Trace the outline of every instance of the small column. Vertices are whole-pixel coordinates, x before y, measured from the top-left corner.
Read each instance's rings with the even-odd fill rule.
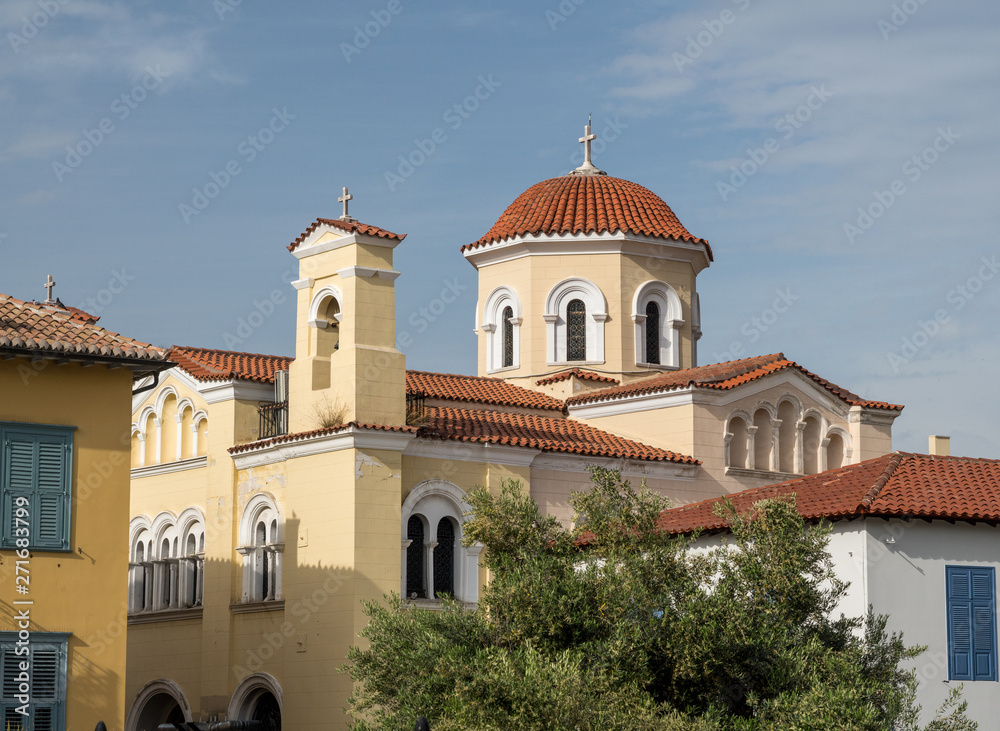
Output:
[[[755,425],[747,425],[747,469],[757,469],[756,464],[756,450],[755,448],[756,434],[759,428]]]
[[[801,420],[796,422],[795,453],[795,460],[794,467],[797,474],[805,474],[804,459],[804,431],[806,424],[805,420]]]
[[[775,472],[780,471],[780,428],[782,423],[782,419],[774,419],[771,423],[771,447],[770,470]]]

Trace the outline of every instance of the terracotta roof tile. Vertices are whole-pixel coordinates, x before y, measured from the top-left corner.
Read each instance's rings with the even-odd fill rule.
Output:
[[[798,511],[806,519],[843,519],[869,515],[874,516],[1000,522],[1000,460],[948,457],[897,452],[857,464],[764,487],[747,490],[729,496],[739,511],[745,510],[758,500],[795,493]],[[663,529],[673,533],[687,533],[699,528],[709,531],[726,530],[726,523],[713,514],[714,507],[724,498],[717,498],[663,511],[659,523]]]
[[[354,221],[346,221],[335,219],[318,218],[308,228],[287,247],[290,252],[295,250],[319,225],[327,225],[351,233],[357,232],[364,235],[401,241],[405,238],[406,234],[400,235],[378,227]]]
[[[7,351],[44,352],[78,356],[124,359],[139,361],[168,361],[164,350],[110,331],[96,325],[98,318],[75,308],[65,306],[60,303],[50,304],[22,301],[7,295],[0,294],[0,349]]]
[[[708,257],[712,259],[711,248],[706,240],[692,236],[680,222],[667,204],[653,192],[636,183],[604,175],[567,175],[540,182],[526,190],[508,207],[489,231],[475,242],[462,247],[464,251],[512,237],[533,234],[615,233],[619,231],[659,238],[680,240],[705,246]]]
[[[697,465],[701,462],[688,456],[642,444],[598,429],[578,421],[562,418],[482,410],[472,410],[430,406],[425,409],[427,423],[420,428],[419,436],[466,442],[491,443],[537,449],[547,452],[576,454],[584,456],[619,458]]]
[[[417,433],[417,427],[405,425],[392,426],[371,424],[355,422],[350,422],[343,425],[297,433],[283,435],[234,446],[228,449],[229,454],[239,454],[253,451],[277,444],[305,441],[315,437],[330,435],[352,429],[406,433]]]
[[[579,379],[600,382],[610,383],[616,385],[621,382],[617,379],[596,373],[575,368],[569,369],[536,381],[536,386],[548,385],[566,380],[574,376]]]
[[[408,393],[422,393],[430,398],[527,408],[562,411],[563,402],[548,395],[508,383],[502,379],[415,371],[406,371],[406,389]]]
[[[727,390],[785,369],[794,369],[812,380],[838,398],[852,406],[901,411],[903,406],[877,401],[866,400],[828,381],[785,358],[782,353],[767,355],[720,363],[665,373],[621,385],[571,397],[567,401],[567,406],[599,402],[690,387]]]
[[[168,353],[168,357],[198,381],[206,381],[236,379],[264,383],[273,383],[275,371],[287,369],[292,361],[291,357],[258,354],[179,346],[173,346]]]

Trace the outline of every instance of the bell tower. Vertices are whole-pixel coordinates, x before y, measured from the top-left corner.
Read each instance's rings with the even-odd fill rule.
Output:
[[[359,222],[348,214],[348,202],[353,198],[345,187],[339,200],[343,205],[343,214],[337,219],[319,218],[287,248],[299,261],[299,278],[291,284],[297,289],[296,356],[289,373],[289,432],[298,433],[353,422],[383,425],[405,424],[405,356],[395,348],[395,280],[400,274],[393,269],[393,250],[405,236]]]

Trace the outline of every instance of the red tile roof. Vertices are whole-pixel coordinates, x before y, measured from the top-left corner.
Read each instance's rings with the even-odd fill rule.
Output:
[[[639,443],[570,419],[482,410],[471,410],[431,406],[426,408],[426,424],[420,428],[418,436],[466,442],[489,443],[537,449],[547,452],[565,453],[599,457],[622,458],[693,465],[699,465],[700,461],[691,457]]]
[[[477,241],[462,247],[464,251],[511,237],[535,234],[615,233],[619,231],[660,238],[680,240],[705,246],[708,257],[712,259],[711,249],[707,241],[691,236],[667,204],[653,192],[636,183],[603,175],[567,175],[540,182],[526,190],[509,206],[489,231]]]
[[[730,496],[738,511],[744,511],[756,501],[795,493],[798,511],[806,519],[844,519],[863,516],[870,516],[1000,522],[1000,460],[948,457],[896,452],[857,464],[764,487],[746,490]],[[726,530],[726,523],[714,514],[713,510],[722,497],[664,511],[660,517],[659,526],[672,533],[686,533],[700,528],[709,531]]]
[[[401,241],[405,238],[406,234],[397,234],[381,228],[355,221],[346,221],[335,219],[318,218],[297,238],[286,247],[291,253],[320,225],[327,225],[351,233],[357,232],[364,235]]]
[[[198,381],[207,381],[237,379],[263,383],[273,383],[275,371],[287,369],[292,361],[291,357],[258,354],[179,346],[173,346],[167,356]]]
[[[60,303],[50,304],[22,301],[7,295],[0,294],[0,348],[7,352],[46,353],[103,358],[126,359],[136,361],[168,361],[164,350],[110,331],[96,325],[98,318],[76,308],[66,307]]]
[[[590,392],[569,398],[566,405],[573,405],[599,402],[690,387],[727,390],[785,369],[794,369],[812,380],[838,398],[852,406],[901,411],[903,406],[877,401],[866,400],[824,379],[789,360],[782,353],[777,353],[665,373],[613,387]]]
[[[526,408],[563,411],[563,402],[548,395],[508,383],[502,379],[415,371],[406,371],[406,389],[408,393],[422,393],[430,398]]]
[[[569,369],[536,381],[536,385],[548,385],[570,379],[575,376],[577,379],[616,384],[620,384],[619,380],[593,372],[575,368]]]
[[[226,450],[231,454],[238,454],[257,450],[273,445],[307,440],[311,438],[333,434],[353,429],[407,433],[417,433],[417,427],[405,425],[392,426],[371,424],[355,422],[350,422],[343,425],[297,433],[282,435],[266,439],[234,446]]]

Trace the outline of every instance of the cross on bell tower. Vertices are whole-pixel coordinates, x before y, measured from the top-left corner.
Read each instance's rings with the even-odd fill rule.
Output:
[[[47,296],[44,302],[46,304],[55,304],[56,300],[52,296],[52,291],[56,283],[52,277],[50,273],[47,277],[47,280],[43,286],[47,291]]]
[[[337,198],[343,205],[343,213],[339,218],[344,221],[349,222],[354,222],[357,220],[349,215],[348,208],[349,201],[353,199],[353,195],[349,194],[348,187],[344,186],[343,189],[343,195]]]
[[[605,175],[606,173],[597,168],[592,162],[591,155],[591,142],[597,138],[596,134],[593,134],[591,130],[591,115],[588,115],[588,123],[585,127],[585,133],[578,141],[584,145],[584,162],[569,174],[576,174]]]

